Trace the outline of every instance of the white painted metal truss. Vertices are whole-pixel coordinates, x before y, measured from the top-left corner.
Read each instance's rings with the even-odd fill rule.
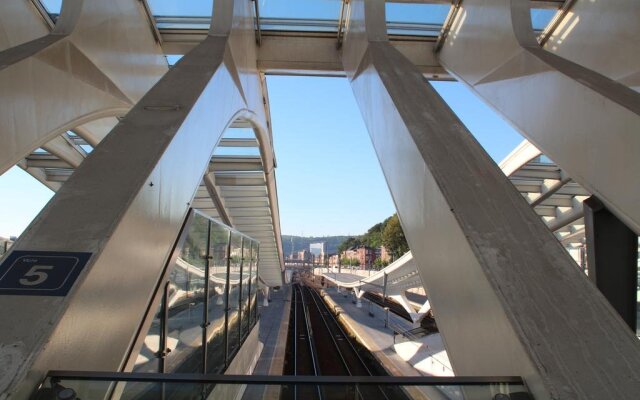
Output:
[[[501,169],[549,228],[567,248],[582,246],[585,236],[582,202],[592,194],[577,183],[555,163],[542,154],[533,144],[525,140],[504,159],[500,164]]]
[[[281,273],[280,252],[279,239],[280,235],[279,224],[274,224],[272,207],[278,208],[276,195],[271,200],[259,142],[249,122],[238,120],[229,127],[220,141],[211,159],[210,166],[193,198],[191,206],[254,238],[260,242],[261,282],[279,282]],[[118,122],[116,118],[106,118],[83,125],[73,131],[66,132],[31,153],[17,164],[19,166],[53,191],[57,191],[89,154]]]
[[[370,292],[382,294],[391,298],[403,306],[415,323],[432,308],[428,300],[417,313],[404,294],[408,289],[419,288],[423,288],[423,284],[416,263],[411,252],[407,252],[401,257],[383,269],[375,273],[370,276],[359,279],[354,276],[349,274],[339,274],[329,271],[321,273],[325,278],[340,287],[347,288],[353,288],[357,298],[361,298],[364,292]]]
[[[260,278],[262,282],[279,282],[281,278],[281,251],[279,222],[275,220],[273,209],[277,210],[277,196],[271,195],[265,165],[259,143],[249,122],[238,120],[227,129],[213,154],[207,171],[193,199],[191,206],[255,239],[260,242]]]

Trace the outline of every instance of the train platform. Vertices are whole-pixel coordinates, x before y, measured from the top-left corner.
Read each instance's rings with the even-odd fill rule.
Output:
[[[355,303],[353,294],[347,291],[337,292],[336,287],[324,289],[326,300],[331,308],[340,310],[340,319],[364,346],[368,348],[392,376],[453,376],[453,372],[440,335],[436,333],[422,337],[409,339],[400,335],[394,335],[394,331],[399,332],[407,331],[417,326],[392,313],[388,313],[389,323],[385,326],[387,316],[383,308],[365,299],[361,300],[362,305],[359,309]]]
[[[263,349],[253,371],[253,375],[282,375],[283,371],[286,352],[286,346],[288,333],[291,292],[291,285],[285,285],[277,292],[272,291],[270,295],[271,300],[268,306],[263,306],[264,298],[258,295],[258,304],[260,315],[259,340],[263,345]],[[264,399],[274,400],[279,399],[279,390],[261,385],[251,385],[246,388],[242,399]]]

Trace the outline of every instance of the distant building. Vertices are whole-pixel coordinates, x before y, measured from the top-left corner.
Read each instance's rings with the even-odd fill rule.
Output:
[[[313,257],[312,253],[308,250],[302,250],[297,253],[297,259],[304,262],[311,262],[313,261]]]
[[[359,246],[357,249],[357,257],[360,263],[360,267],[363,268],[368,267],[372,265],[376,258],[376,249],[366,246]]]
[[[315,263],[323,264],[326,252],[326,243],[324,242],[320,242],[316,243],[311,243],[309,246],[309,251],[313,254]]]
[[[392,257],[391,258],[391,254],[388,251],[385,246],[380,246],[380,247],[376,249],[377,258],[379,258],[384,262],[390,262]]]
[[[9,249],[14,242],[15,238],[13,237],[9,239],[1,237],[0,238],[0,256],[4,255]]]
[[[329,256],[329,261],[328,259],[329,265],[330,267],[334,267],[338,265],[340,255],[336,254],[334,254]]]
[[[377,258],[376,249],[363,245],[358,246],[350,248],[345,251],[341,254],[341,258],[350,259],[354,259],[358,260],[360,268],[363,269],[372,265]]]

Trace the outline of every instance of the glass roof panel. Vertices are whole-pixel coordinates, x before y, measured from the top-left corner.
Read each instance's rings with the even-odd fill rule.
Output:
[[[43,5],[49,14],[60,14],[62,4],[62,0],[40,0],[42,5]]]
[[[420,4],[398,3],[386,3],[385,7],[387,24],[387,30],[389,34],[402,35],[437,36],[448,15],[451,5],[447,4]]]
[[[532,8],[530,12],[531,12],[531,18],[533,29],[537,31],[543,31],[549,23],[553,18],[558,11],[557,9],[536,9]]]
[[[152,13],[155,16],[162,16],[203,17],[207,17],[212,15],[213,5],[213,0],[147,0]]]
[[[338,20],[341,7],[342,0],[259,0],[259,9],[261,18],[295,19]]]
[[[183,56],[184,55],[168,54],[164,57],[166,57],[168,65],[171,66],[175,65]]]
[[[196,17],[174,16],[155,16],[156,24],[158,29],[200,29],[209,30],[211,22],[211,17]]]
[[[342,4],[341,0],[259,0],[259,6],[261,29],[266,30],[314,31],[337,31],[338,20]]]

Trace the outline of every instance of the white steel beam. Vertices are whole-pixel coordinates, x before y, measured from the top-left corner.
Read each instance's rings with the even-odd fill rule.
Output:
[[[524,377],[535,398],[573,398],[598,399],[610,397],[632,399],[637,396],[637,379],[640,368],[640,344],[606,300],[578,269],[566,251],[430,85],[424,81],[422,74],[387,41],[383,0],[355,0],[351,2],[350,20],[343,48],[342,59],[397,209],[405,233],[434,310],[455,372],[460,375],[518,375]],[[478,54],[470,64],[468,52],[465,59],[471,66],[486,61]],[[455,24],[450,39],[457,40]],[[504,100],[518,104],[517,98],[509,97]],[[495,7],[484,15],[490,15],[501,8]],[[483,30],[478,36],[491,34]],[[500,38],[498,31],[491,38]]]
[[[13,398],[28,398],[49,369],[103,370],[127,370],[133,366],[133,360],[126,360],[136,334],[148,327],[140,326],[140,319],[145,313],[189,208],[188,204],[197,190],[208,167],[213,149],[227,127],[238,117],[250,120],[258,132],[261,143],[268,143],[260,77],[255,66],[255,46],[250,4],[243,0],[216,0],[212,33],[172,69],[144,96],[58,192],[13,246],[11,250],[66,251],[88,252],[93,255],[66,297],[44,296],[0,296],[0,321],[11,329],[0,329],[0,343],[13,349],[12,358],[0,357],[4,375],[0,383],[0,393]],[[280,264],[276,263],[272,273],[261,263],[261,279],[271,285],[280,285]],[[266,162],[272,170],[272,150],[262,148]],[[130,22],[135,13],[124,19]],[[108,8],[116,8],[111,1]]]
[[[638,37],[640,33],[640,2],[633,0],[610,0],[604,1],[582,0],[576,0],[566,16],[559,25],[545,44],[544,49],[598,72],[635,90],[640,92],[640,41]]]
[[[0,3],[0,48],[4,49],[0,54],[0,107],[0,175],[32,151],[66,131],[96,119],[125,114],[130,108],[168,69],[160,48],[153,39],[142,11],[138,4],[129,0],[116,0],[107,2],[100,0],[66,0],[59,18],[52,33],[44,27],[37,11],[29,1],[4,1]]]
[[[587,68],[540,48],[532,28],[528,0],[464,0],[439,56],[440,62],[451,73],[469,86],[586,190],[601,199],[612,212],[636,232],[640,231],[640,186],[627,184],[637,179],[637,173],[640,169],[640,158],[636,156],[640,150],[640,95],[629,87]],[[614,42],[622,34],[623,54],[638,46],[637,35],[640,29],[633,28],[629,36],[615,28],[621,34],[613,37]],[[597,58],[606,62],[601,50],[612,45],[608,41],[601,46],[593,46],[591,58]],[[593,2],[598,10],[615,6],[606,2]],[[639,8],[638,2],[624,1],[629,11]],[[631,61],[626,63],[628,73],[639,64]],[[629,54],[629,60],[637,60],[637,52]],[[616,24],[607,17],[606,27]],[[598,19],[588,26],[601,26]],[[592,37],[590,33],[582,39],[590,42]],[[637,17],[631,25],[640,26]],[[603,10],[597,16],[608,15]]]
[[[339,52],[336,46],[335,34],[311,33],[303,35],[284,32],[263,32],[261,44],[258,50],[258,68],[266,74],[285,75],[301,75],[344,76]],[[395,40],[391,43],[415,64],[426,77],[437,79],[450,79],[449,75],[440,65],[433,52],[434,42],[420,37],[420,40]],[[188,30],[175,30],[161,29],[163,40],[163,49],[166,54],[182,54],[188,51],[204,38],[206,31]]]

